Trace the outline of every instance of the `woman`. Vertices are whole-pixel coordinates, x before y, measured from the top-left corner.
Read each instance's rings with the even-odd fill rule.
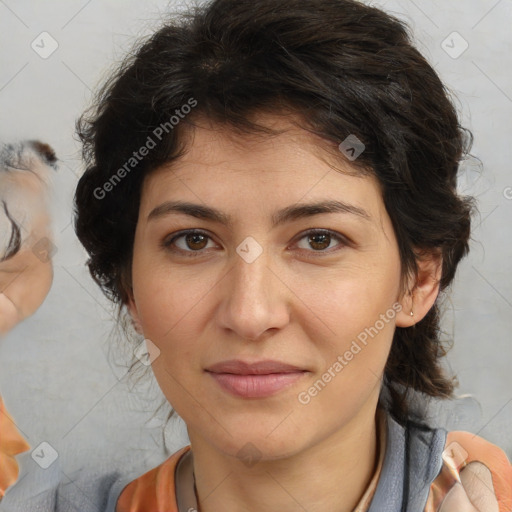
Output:
[[[512,468],[503,450],[475,435],[430,427],[411,407],[416,396],[451,398],[455,386],[442,370],[443,345],[439,337],[439,298],[453,280],[458,263],[467,252],[473,200],[456,195],[457,166],[471,144],[436,73],[412,45],[404,24],[380,10],[352,0],[216,0],[177,21],[168,22],[121,65],[100,91],[91,116],[83,116],[77,125],[87,169],[77,186],[75,231],[90,255],[89,270],[106,295],[117,304],[119,317],[127,310],[147,349],[146,357],[169,404],[186,422],[190,443],[159,466],[131,482],[119,482],[111,494],[109,510],[128,511],[309,510],[356,511],[509,511],[512,506]]]

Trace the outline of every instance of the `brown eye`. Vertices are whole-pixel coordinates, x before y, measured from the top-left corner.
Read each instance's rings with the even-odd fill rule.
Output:
[[[172,252],[179,252],[183,253],[187,256],[194,256],[201,254],[207,245],[207,241],[211,239],[205,232],[194,230],[179,233],[171,238],[170,240],[164,240],[161,245],[166,249]],[[184,241],[180,246],[175,242],[181,239]]]
[[[307,240],[307,247],[301,247],[304,249],[312,248],[313,251],[309,250],[309,252],[330,253],[334,251],[325,251],[330,246],[332,241],[335,240],[339,241],[338,248],[341,248],[347,245],[347,241],[340,235],[327,230],[311,230],[302,236],[300,240]]]
[[[308,240],[312,247],[316,250],[321,250],[326,249],[330,245],[331,237],[329,234],[322,233],[318,234],[308,235]]]
[[[204,248],[205,246],[205,241],[207,237],[204,236],[206,235],[195,233],[189,233],[191,234],[186,234],[184,240],[188,247],[195,250],[199,250]]]

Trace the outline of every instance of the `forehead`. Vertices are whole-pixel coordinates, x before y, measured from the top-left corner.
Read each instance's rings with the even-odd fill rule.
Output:
[[[336,144],[311,132],[304,125],[304,121],[296,114],[272,114],[264,112],[260,112],[250,117],[252,122],[269,129],[274,133],[240,132],[230,125],[217,123],[203,116],[197,116],[191,128],[183,131],[188,151],[180,160],[180,167],[195,160],[202,163],[207,162],[211,166],[229,163],[229,160],[245,160],[251,164],[256,155],[261,159],[266,156],[285,161],[287,156],[291,155],[310,159],[314,157],[328,162],[347,174],[360,175],[361,171],[343,160]],[[220,160],[216,162],[215,158],[220,156]],[[225,159],[227,153],[229,153],[229,159]],[[259,170],[266,170],[262,165]]]
[[[259,201],[297,202],[303,199],[335,199],[340,196],[345,200],[364,204],[368,210],[373,202],[374,214],[379,210],[380,187],[373,174],[363,173],[340,156],[336,156],[337,147],[333,142],[329,148],[328,141],[294,124],[297,120],[275,115],[261,114],[254,120],[279,132],[275,135],[239,133],[225,125],[216,124],[207,119],[199,119],[186,135],[186,151],[183,156],[152,171],[144,181],[142,193],[141,208],[146,209],[160,201],[186,196],[192,200],[222,205],[228,196],[232,202],[256,196]]]
[[[220,124],[204,117],[198,117],[194,124],[194,129],[188,132],[190,144],[197,154],[202,154],[206,156],[213,150],[219,150],[229,148],[230,152],[234,149],[239,156],[248,152],[270,152],[281,146],[295,146],[295,151],[303,147],[303,152],[317,152],[320,156],[322,152],[319,146],[327,144],[324,140],[305,129],[300,127],[301,122],[300,118],[294,115],[282,115],[263,113],[258,113],[250,118],[251,121],[272,131],[272,133],[250,132],[242,132],[227,124]]]

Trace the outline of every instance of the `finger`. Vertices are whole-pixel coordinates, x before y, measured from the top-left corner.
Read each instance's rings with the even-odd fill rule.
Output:
[[[466,465],[460,473],[460,478],[463,486],[470,500],[479,512],[499,512],[499,505],[497,501],[493,484],[491,471],[481,462],[474,461]]]
[[[439,512],[484,512],[477,509],[470,501],[462,484],[457,482],[446,495],[439,509]]]

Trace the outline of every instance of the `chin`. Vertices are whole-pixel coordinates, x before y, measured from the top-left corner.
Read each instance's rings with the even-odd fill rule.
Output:
[[[212,444],[216,445],[218,450],[224,452],[226,455],[240,459],[247,462],[246,466],[251,467],[251,462],[260,461],[268,461],[284,459],[297,454],[305,445],[305,441],[290,433],[285,431],[278,435],[276,431],[270,435],[271,429],[264,430],[260,429],[250,431],[239,429],[232,429],[228,427],[229,433],[234,430],[241,434],[230,436],[227,434],[220,439],[213,441]]]

